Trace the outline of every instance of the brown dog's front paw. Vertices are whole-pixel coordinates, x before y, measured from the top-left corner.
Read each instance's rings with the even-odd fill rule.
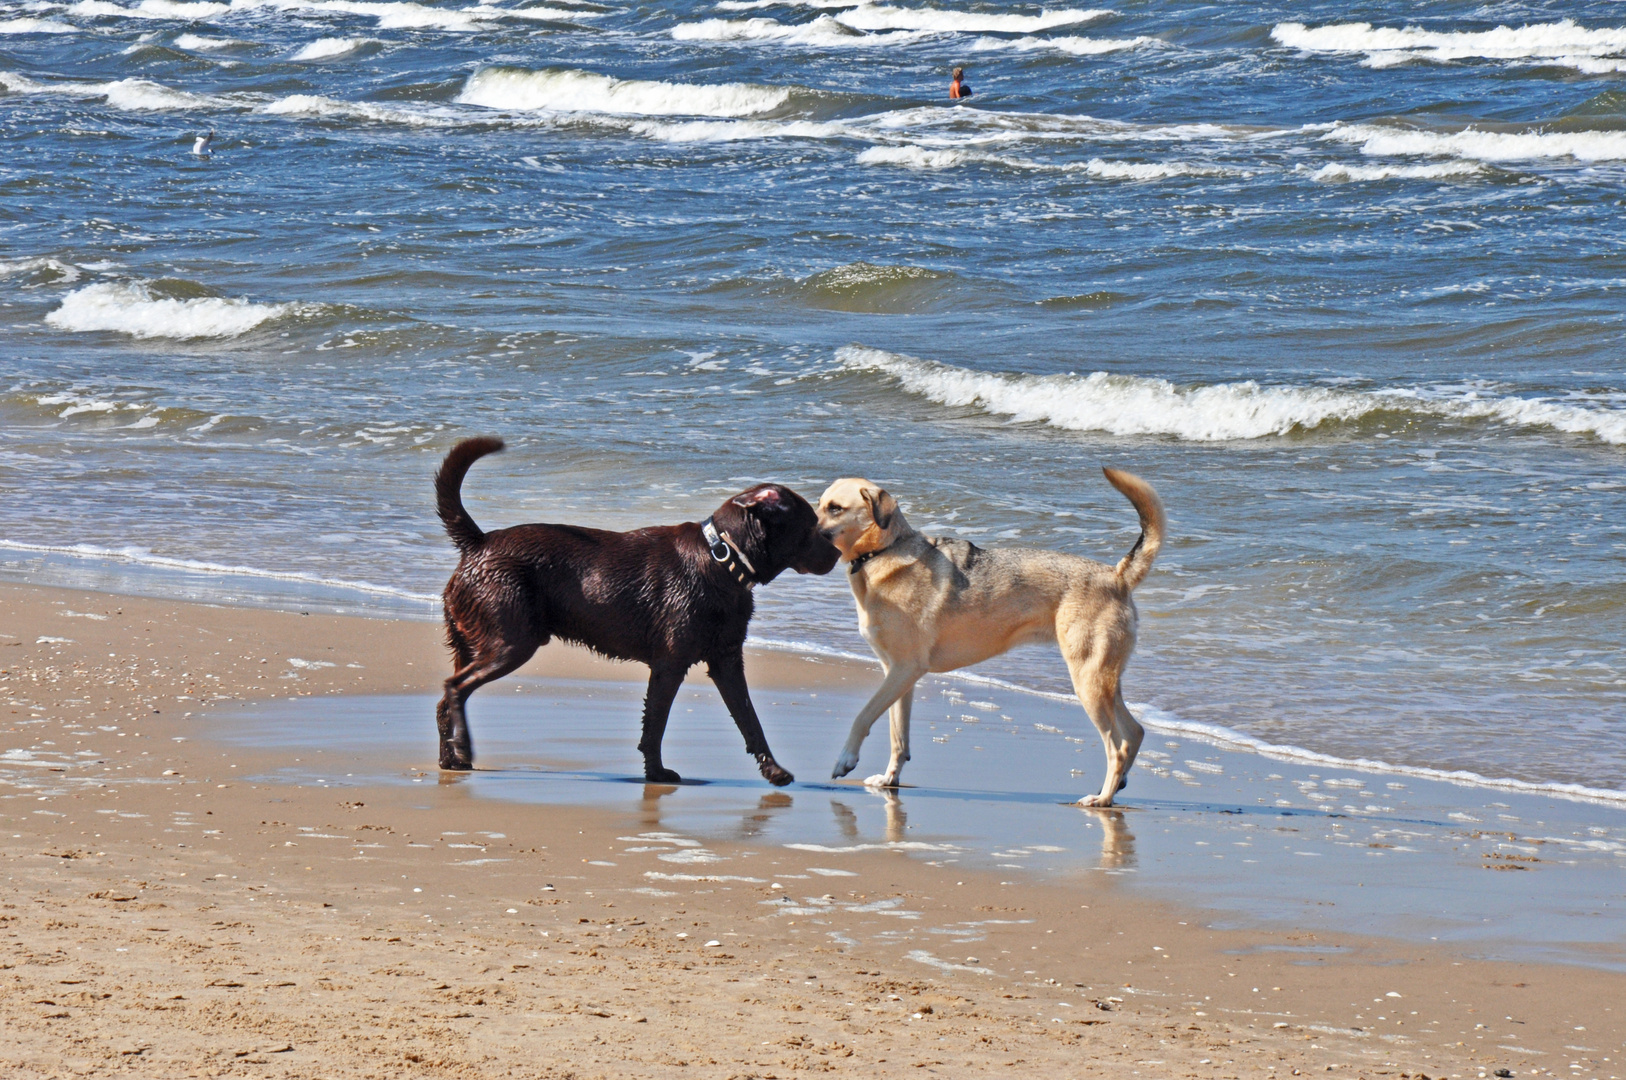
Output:
[[[472,771],[473,765],[471,758],[461,757],[449,751],[443,751],[440,756],[439,766],[442,770],[451,771]]]
[[[794,775],[783,768],[771,757],[764,756],[758,758],[761,775],[771,784],[780,787],[786,786],[794,781]]]
[[[645,773],[646,782],[664,784],[680,784],[683,780],[678,773],[668,768],[658,766],[654,767],[646,766]]]

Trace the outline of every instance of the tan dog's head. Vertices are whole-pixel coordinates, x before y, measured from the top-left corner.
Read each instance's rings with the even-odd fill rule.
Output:
[[[894,497],[877,485],[862,478],[842,478],[831,484],[821,496],[816,507],[820,531],[840,550],[843,558],[849,560],[886,547],[908,529]]]

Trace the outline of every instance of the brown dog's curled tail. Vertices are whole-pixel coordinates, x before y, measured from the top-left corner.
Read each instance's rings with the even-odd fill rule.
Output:
[[[477,437],[458,442],[447,455],[434,478],[438,514],[449,536],[459,552],[466,555],[476,550],[484,543],[485,534],[467,513],[461,501],[460,488],[467,472],[474,462],[486,455],[504,450],[503,440],[492,437]]]
[[[1129,499],[1138,512],[1142,533],[1130,552],[1117,564],[1116,573],[1128,591],[1134,589],[1147,575],[1164,539],[1167,518],[1161,500],[1152,486],[1131,473],[1104,467],[1103,472],[1109,482]]]

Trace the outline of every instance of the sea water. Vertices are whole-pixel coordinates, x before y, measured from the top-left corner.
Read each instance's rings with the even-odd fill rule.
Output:
[[[543,519],[619,528],[699,518],[749,482],[779,479],[814,497],[837,475],[866,475],[888,488],[920,529],[1117,560],[1135,540],[1135,516],[1098,467],[1139,471],[1167,500],[1171,536],[1138,596],[1142,630],[1126,693],[1156,729],[1282,748],[1402,773],[1452,772],[1609,798],[1626,789],[1626,364],[1623,360],[1626,24],[1610,3],[996,5],[962,0],[666,3],[271,0],[0,0],[0,575],[17,580],[427,618],[455,558],[433,514],[428,477],[456,437],[497,433],[510,450],[474,467],[464,498],[485,528]],[[841,653],[863,652],[841,573],[759,589],[757,641]],[[1053,651],[1026,648],[977,673],[1037,693],[1052,726],[1093,738]],[[976,95],[951,108],[945,89],[959,64]]]

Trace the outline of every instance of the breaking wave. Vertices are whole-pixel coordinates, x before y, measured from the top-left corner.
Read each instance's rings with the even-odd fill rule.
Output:
[[[101,83],[67,82],[42,83],[16,73],[0,72],[0,86],[15,94],[52,94],[88,98],[102,98],[112,107],[128,111],[169,111],[224,107],[235,107],[235,103],[220,98],[180,91],[146,79],[130,78]]]
[[[456,101],[501,110],[542,110],[640,116],[695,116],[740,117],[765,113],[784,105],[790,99],[790,89],[741,83],[705,84],[683,84],[659,81],[625,80],[576,69],[531,70],[505,67],[486,67],[472,73]]]
[[[1330,163],[1311,173],[1311,179],[1321,182],[1344,182],[1377,181],[1393,179],[1428,179],[1441,180],[1483,177],[1487,169],[1476,161],[1453,161],[1441,163],[1417,165],[1391,165],[1367,166]]]
[[[986,37],[978,38],[971,46],[973,51],[1015,50],[1020,51],[1055,51],[1077,56],[1099,55],[1139,48],[1161,46],[1167,44],[1159,38],[1147,36],[1123,39],[1095,38],[1076,36],[1044,37],[1025,36],[1015,39]]]
[[[913,145],[872,147],[860,153],[855,160],[860,164],[886,165],[917,169],[946,169],[968,164],[987,164],[1027,170],[1080,173],[1097,179],[1147,181],[1184,176],[1215,175],[1222,170],[1183,162],[1162,162],[1146,163],[1093,158],[1085,162],[1053,164],[965,149],[931,149]]]
[[[874,372],[897,380],[903,389],[944,405],[975,408],[1022,422],[1040,422],[1062,429],[1126,435],[1162,435],[1195,442],[1249,440],[1313,430],[1327,423],[1352,422],[1374,413],[1395,411],[1443,419],[1482,420],[1589,435],[1612,445],[1626,445],[1626,409],[1598,408],[1540,399],[1438,393],[1413,387],[1366,391],[1321,387],[1263,386],[1253,381],[1182,387],[1167,380],[1096,372],[1088,375],[1017,375],[983,372],[864,347],[845,347],[835,355],[845,370]]]
[[[321,38],[307,44],[288,57],[292,61],[319,61],[349,54],[370,45],[377,43],[376,39],[366,38]]]
[[[1448,156],[1493,162],[1568,158],[1585,162],[1626,160],[1626,131],[1533,131],[1511,132],[1484,131],[1471,128],[1455,132],[1443,132],[1362,124],[1338,125],[1322,136],[1323,140],[1360,145],[1361,153],[1374,156],[1417,155]]]
[[[1554,23],[1532,24],[1514,28],[1503,25],[1487,31],[1435,31],[1413,26],[1401,28],[1373,27],[1369,22],[1333,24],[1312,28],[1297,22],[1280,23],[1271,30],[1271,37],[1280,44],[1307,52],[1362,53],[1384,57],[1379,67],[1414,59],[1442,62],[1462,59],[1555,60],[1565,63],[1600,57],[1616,57],[1626,54],[1626,28],[1588,29],[1566,19]]]
[[[930,8],[902,8],[866,3],[842,12],[835,18],[845,25],[859,30],[918,30],[938,32],[980,32],[1031,33],[1095,20],[1114,13],[1106,9],[1063,9],[1043,12],[1036,16],[960,12]]]
[[[347,101],[316,95],[290,95],[267,104],[260,110],[268,114],[335,120],[360,120],[420,127],[442,127],[453,126],[459,123],[458,119],[424,110],[389,106],[366,102]]]
[[[49,19],[27,18],[0,19],[0,35],[53,34],[76,33],[80,29],[72,25]]]
[[[786,24],[767,18],[755,18],[739,20],[711,19],[696,23],[680,24],[671,30],[673,40],[752,44],[759,43],[778,43],[838,47],[866,47],[887,44],[895,45],[922,36],[918,31],[900,31],[885,33],[867,33],[848,27],[829,15],[822,15],[808,24]]]
[[[307,310],[306,305],[257,303],[244,299],[209,297],[174,298],[157,295],[148,284],[140,282],[123,283],[103,282],[87,286],[67,295],[59,307],[45,316],[47,325],[73,332],[113,331],[144,339],[165,338],[182,340],[204,338],[229,338],[243,334],[271,320]]]

